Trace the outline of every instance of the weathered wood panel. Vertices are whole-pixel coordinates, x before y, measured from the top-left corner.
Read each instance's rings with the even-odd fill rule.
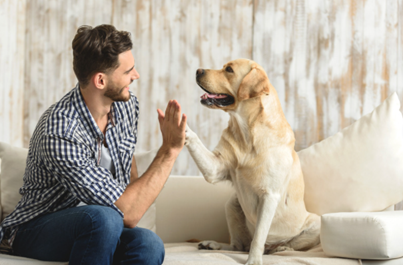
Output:
[[[211,150],[216,146],[223,130],[227,127],[228,114],[218,110],[211,110],[204,107],[199,103],[200,97],[204,92],[198,87],[195,81],[195,73],[198,68],[221,68],[227,61],[237,58],[252,58],[252,30],[253,11],[252,1],[247,0],[227,1],[183,1],[179,0],[165,1],[114,1],[114,8],[113,23],[117,28],[131,31],[134,44],[133,52],[136,62],[136,66],[141,78],[133,83],[131,88],[138,97],[140,102],[140,115],[138,150],[148,150],[159,147],[162,143],[156,109],[164,110],[169,99],[176,99],[181,104],[183,112],[188,115],[188,124],[199,136],[205,145]],[[196,166],[185,148],[179,157],[173,169],[172,174],[189,175],[195,175],[199,174]]]
[[[279,94],[285,114],[296,135],[296,149],[299,150],[334,134],[369,112],[394,91],[398,91],[397,41],[398,37],[398,10],[397,1],[370,0],[338,1],[324,0],[308,1],[301,0],[273,1],[261,1],[255,0],[254,45],[254,59],[262,64]]]
[[[168,1],[112,0],[69,1],[53,0],[18,1],[0,0],[0,30],[4,38],[0,38],[0,76],[3,85],[0,90],[0,121],[4,129],[0,131],[0,140],[14,144],[27,146],[32,133],[41,114],[75,85],[76,80],[72,68],[71,42],[78,27],[83,24],[96,25],[112,22],[118,29],[130,30],[134,44],[133,52],[141,78],[132,84],[131,88],[139,98],[141,105],[138,151],[156,148],[161,144],[156,108],[164,109],[168,100],[177,98],[188,117],[189,124],[210,150],[218,143],[221,132],[227,125],[228,116],[224,112],[207,109],[199,104],[199,97],[203,93],[194,82],[194,74],[197,68],[219,68],[227,61],[241,57],[252,58],[263,66],[279,94],[285,114],[296,135],[296,150],[301,149],[332,135],[370,111],[395,90],[403,101],[403,26],[403,0],[308,0],[247,0],[193,1],[173,0]],[[172,174],[198,174],[198,170],[186,150],[181,153]]]
[[[60,99],[65,94],[74,87],[77,82],[72,68],[72,52],[71,43],[78,27],[85,24],[93,26],[106,23],[111,24],[112,1],[108,0],[88,0],[84,1],[78,0],[67,1],[49,0],[27,1],[27,22],[25,56],[24,127],[24,145],[28,146],[30,138],[40,117],[47,108]]]
[[[403,0],[398,0],[398,7],[397,24],[398,22],[397,29],[397,50],[395,54],[397,62],[397,78],[396,90],[399,96],[399,97],[401,104],[401,110],[403,110]]]
[[[24,60],[25,32],[25,10],[26,0],[20,0],[16,1],[10,0],[1,0],[0,4],[0,78],[1,82],[0,91],[0,140],[18,146],[23,146],[23,103],[24,81]]]
[[[395,55],[397,59],[397,85],[396,90],[399,96],[399,97],[401,104],[401,111],[403,108],[403,54],[403,0],[398,0],[397,3],[398,9],[397,14],[397,24],[398,22],[397,29],[398,33],[397,40],[397,51]],[[395,210],[403,210],[403,201],[395,205]]]

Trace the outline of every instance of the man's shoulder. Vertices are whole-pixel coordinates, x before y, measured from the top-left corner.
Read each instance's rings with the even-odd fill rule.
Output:
[[[72,140],[75,129],[76,130],[78,123],[78,116],[73,104],[72,103],[72,97],[73,89],[57,102],[52,105],[44,112],[40,118],[32,135],[30,143],[30,148],[36,149],[44,144],[44,140],[49,137],[53,137],[61,139],[67,139]]]
[[[50,107],[42,116],[40,122],[44,124],[45,128],[44,129],[44,134],[49,135],[64,136],[70,130],[72,126],[78,118],[78,115],[73,103],[73,97],[74,89],[69,92],[61,99]]]

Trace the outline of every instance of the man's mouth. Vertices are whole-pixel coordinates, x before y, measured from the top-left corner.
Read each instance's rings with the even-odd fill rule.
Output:
[[[215,105],[219,107],[224,107],[232,104],[235,102],[234,97],[231,96],[227,94],[216,94],[212,93],[207,90],[202,86],[199,83],[199,85],[203,90],[207,92],[201,96],[201,101],[200,99],[201,104],[208,106]]]

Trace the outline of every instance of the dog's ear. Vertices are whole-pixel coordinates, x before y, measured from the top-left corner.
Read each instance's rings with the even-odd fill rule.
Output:
[[[254,65],[249,73],[245,76],[240,85],[237,94],[238,100],[240,101],[260,96],[264,94],[268,95],[270,92],[270,87],[271,85],[268,78],[264,72],[260,69]]]

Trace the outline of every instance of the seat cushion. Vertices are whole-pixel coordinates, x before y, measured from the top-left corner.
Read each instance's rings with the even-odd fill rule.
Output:
[[[380,211],[403,200],[403,121],[400,109],[400,102],[395,92],[372,112],[366,115],[340,132],[298,153],[300,160],[305,182],[305,202],[308,211],[321,215],[326,213],[339,212],[349,212],[360,211],[365,212]]]
[[[322,220],[321,233],[320,237],[323,250],[328,255],[348,258],[371,259],[389,259],[398,258],[403,256],[403,250],[401,243],[403,236],[403,211],[390,211],[386,212],[366,212],[344,213],[336,213],[324,214],[321,218]]]

